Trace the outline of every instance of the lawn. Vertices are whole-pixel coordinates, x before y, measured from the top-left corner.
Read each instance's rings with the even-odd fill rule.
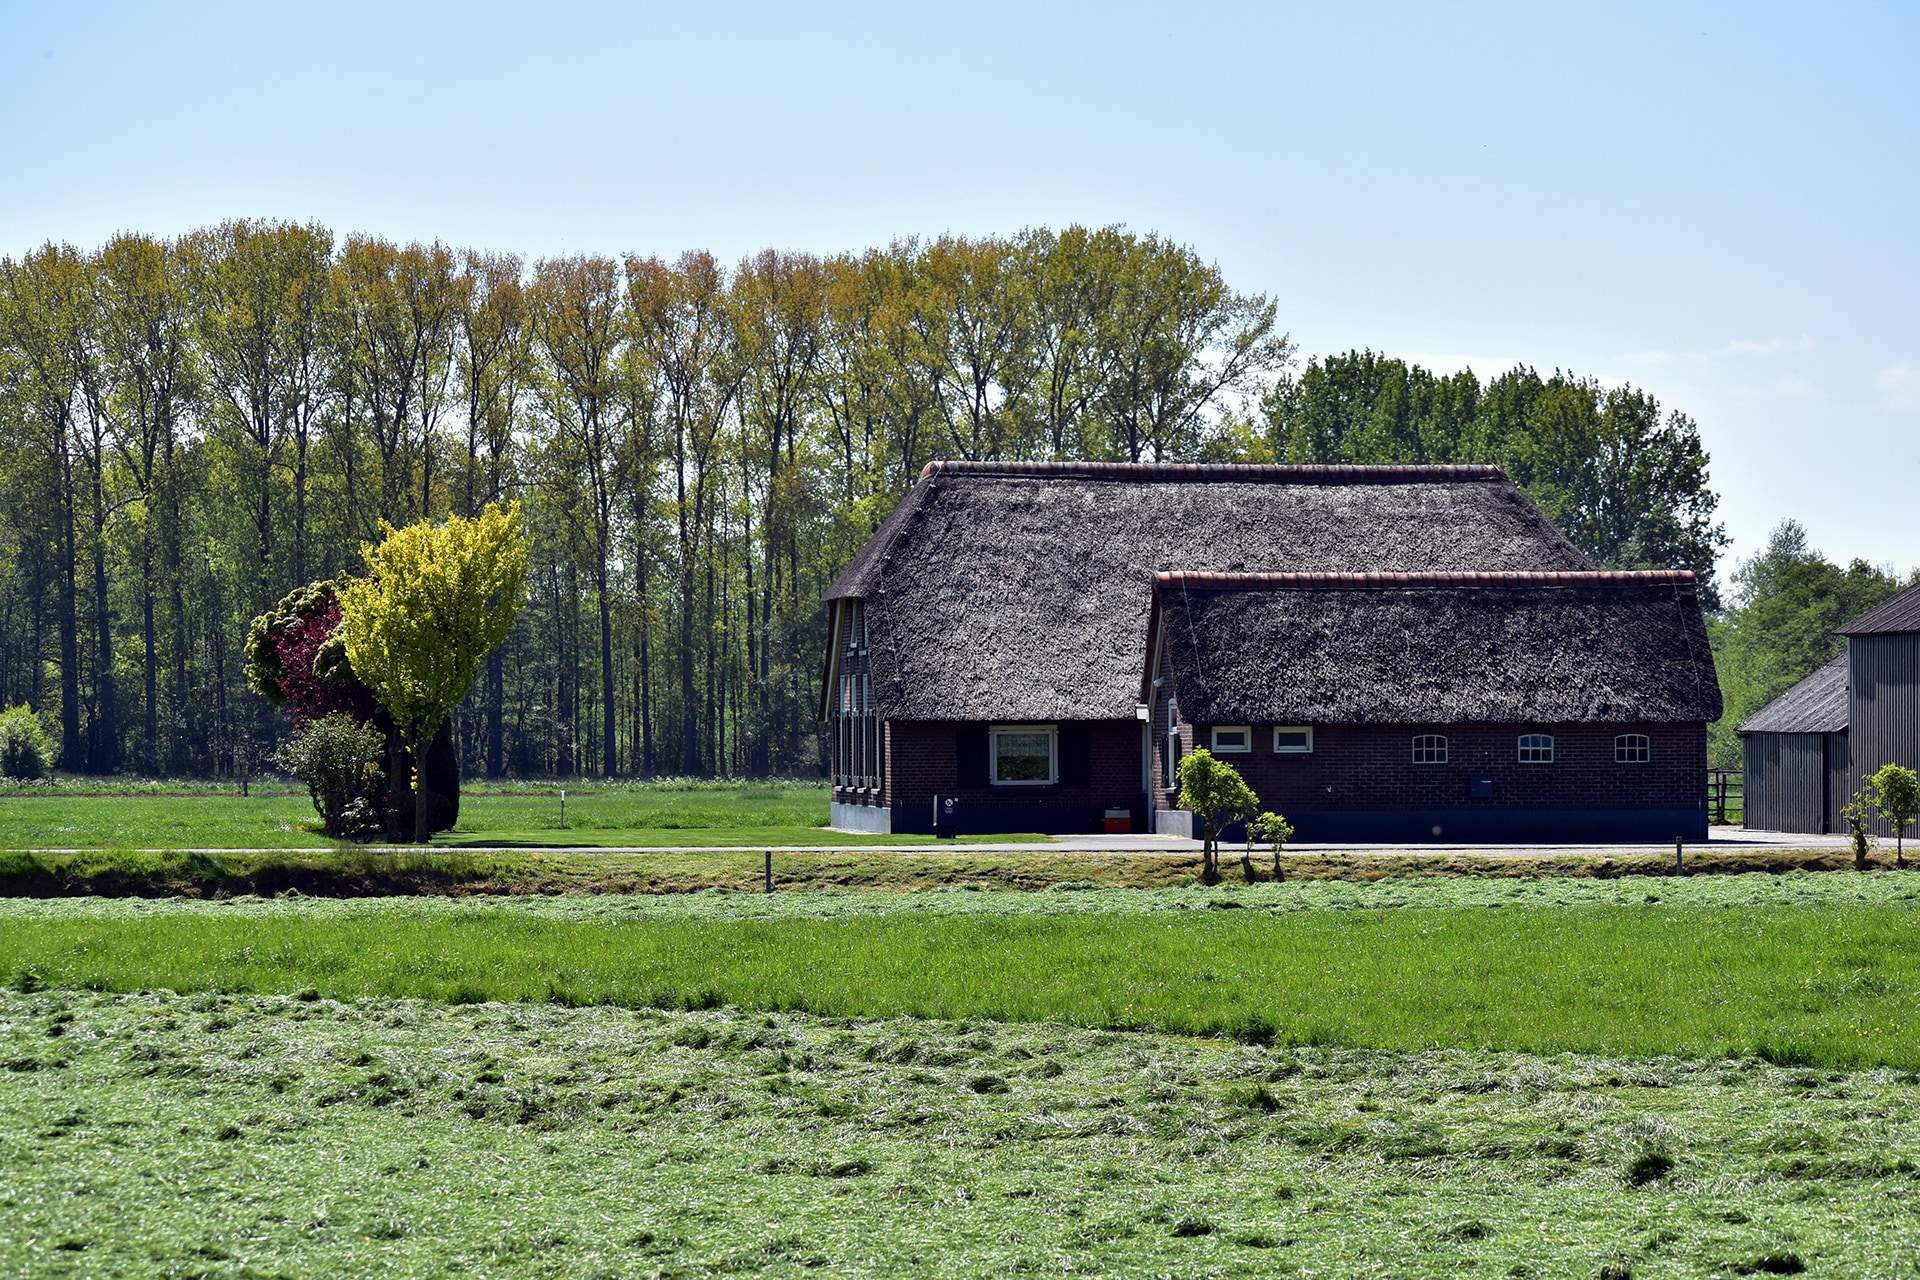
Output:
[[[250,995],[61,992],[0,996],[0,1274],[38,1276],[976,1276],[1030,1273],[1119,1276],[1680,1277],[1910,1275],[1920,1244],[1913,1152],[1920,1136],[1911,1075],[1781,1068],[1752,1057],[1690,1060],[1440,1051],[1384,1053],[976,1022],[366,1000]]]
[[[536,1001],[668,1008],[721,1006],[863,1018],[918,1017],[1071,1024],[1399,1051],[1439,1048],[1654,1056],[1747,1053],[1812,1065],[1920,1067],[1920,1023],[1912,1012],[1920,981],[1920,874],[1836,874],[1546,882],[1452,881],[1261,885],[1254,888],[902,894],[707,894],[655,897],[182,901],[16,900],[0,904],[0,972],[27,986],[287,993],[310,987],[331,998]]]
[[[973,1276],[1002,1274],[1647,1277],[1910,1274],[1920,1255],[1920,1037],[1911,1019],[1920,979],[1920,876],[1885,872],[1560,880],[1444,878],[1117,890],[1069,879],[1049,889],[366,898],[14,898],[0,912],[0,1274],[47,1276]]]
[[[618,783],[477,785],[463,793],[459,826],[434,838],[436,847],[843,846],[934,843],[932,836],[868,836],[826,830],[829,792],[812,783],[710,783],[678,780],[660,783]],[[13,786],[0,790],[0,849],[138,848],[277,849],[314,847],[335,843],[317,834],[318,819],[304,790],[269,780],[241,798],[231,787],[211,793],[202,785],[121,785],[113,779],[108,794],[84,794],[88,779],[65,779],[53,789]],[[1012,834],[993,840],[1040,841],[1045,837]]]

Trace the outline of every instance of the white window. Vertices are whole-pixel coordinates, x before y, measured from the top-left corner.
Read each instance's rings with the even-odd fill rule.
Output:
[[[1646,763],[1650,761],[1650,738],[1643,734],[1625,734],[1615,737],[1615,757],[1617,763]]]
[[[1273,750],[1277,753],[1313,753],[1313,731],[1311,727],[1293,726],[1276,726],[1273,731]]]
[[[1247,753],[1251,751],[1251,730],[1249,726],[1217,726],[1212,729],[1212,749],[1215,754],[1240,753]]]
[[[1415,735],[1412,741],[1412,759],[1414,763],[1429,764],[1444,764],[1448,762],[1448,749],[1447,738],[1443,735]]]
[[[1057,735],[1055,726],[1011,725],[993,727],[990,732],[991,780],[995,785],[1028,786],[1051,785],[1057,781]]]
[[[1552,763],[1554,759],[1554,740],[1551,735],[1537,734],[1529,734],[1518,737],[1518,760],[1522,763]]]

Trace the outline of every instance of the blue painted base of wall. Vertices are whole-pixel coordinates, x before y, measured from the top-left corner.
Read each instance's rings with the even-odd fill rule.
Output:
[[[1670,842],[1677,837],[1696,844],[1708,838],[1708,821],[1705,809],[1529,810],[1481,810],[1303,812],[1286,814],[1295,829],[1294,841],[1313,843],[1557,843]],[[1237,823],[1223,838],[1244,841],[1244,829]]]
[[[1709,835],[1705,809],[1577,810],[1483,810],[1290,812],[1297,843],[1545,843],[1668,843],[1678,837],[1690,843],[1704,842]],[[1024,805],[963,805],[956,827],[957,834],[984,835],[1019,832],[1055,834],[1100,833],[1104,828],[1104,807]],[[932,834],[931,804],[888,808],[833,804],[831,822],[836,829],[882,834]],[[1148,831],[1145,808],[1137,804],[1131,810],[1134,832]],[[1234,823],[1221,835],[1224,842],[1244,841],[1244,827]],[[1164,832],[1169,814],[1160,812]]]

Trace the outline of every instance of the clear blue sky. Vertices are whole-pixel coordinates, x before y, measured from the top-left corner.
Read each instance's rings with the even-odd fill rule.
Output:
[[[1482,5],[884,5],[94,4],[0,0],[0,254],[56,239],[90,246],[121,227],[168,233],[244,214],[318,220],[348,230],[546,254],[587,249],[668,254],[697,245],[731,258],[764,245],[834,251],[912,234],[1010,232],[1028,224],[1119,223],[1174,235],[1218,263],[1238,289],[1271,293],[1303,354],[1365,347],[1491,374],[1519,360],[1642,385],[1701,422],[1735,553],[1751,553],[1778,519],[1798,517],[1828,555],[1920,565],[1920,315],[1920,5]]]

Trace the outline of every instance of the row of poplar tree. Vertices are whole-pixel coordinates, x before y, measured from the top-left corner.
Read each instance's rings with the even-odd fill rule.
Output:
[[[464,768],[484,774],[817,774],[823,765],[814,714],[825,586],[933,457],[1173,460],[1212,456],[1231,435],[1223,408],[1270,385],[1290,354],[1268,299],[1238,295],[1188,247],[1115,228],[913,242],[834,258],[766,251],[729,269],[711,256],[523,258],[332,233],[318,225],[239,221],[172,239],[124,233],[93,252],[55,244],[0,264],[0,705],[27,702],[47,718],[69,772],[231,773],[257,766],[285,725],[245,687],[240,654],[249,620],[297,584],[354,570],[381,528],[521,499],[532,545],[531,603],[455,718]]]

